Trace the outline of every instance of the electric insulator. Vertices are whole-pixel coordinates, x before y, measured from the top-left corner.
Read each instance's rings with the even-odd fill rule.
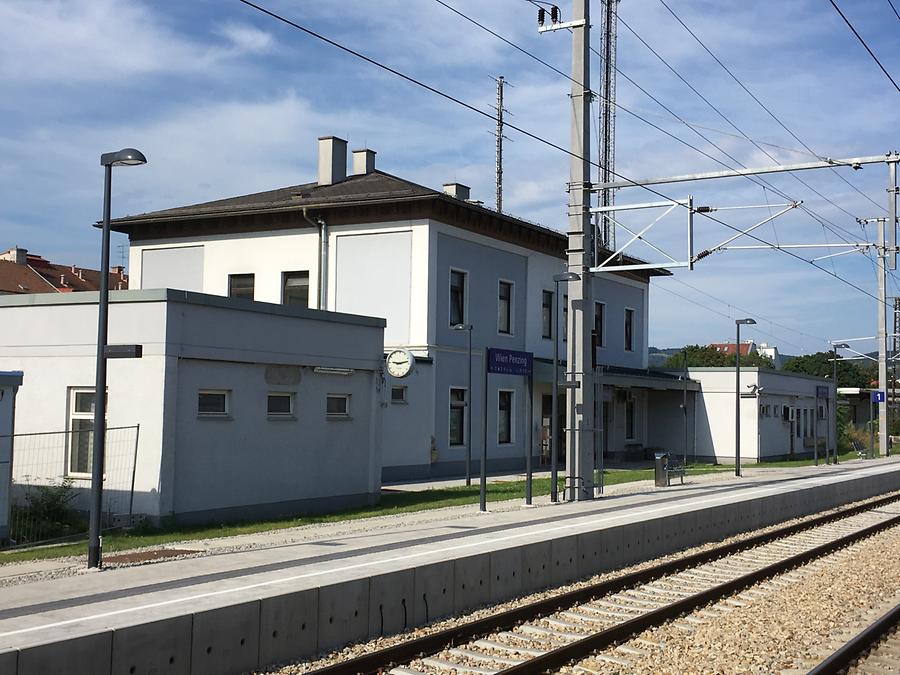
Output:
[[[551,9],[551,23],[554,24],[559,23],[560,19],[560,11],[558,7],[554,6]]]
[[[545,22],[546,12],[544,8],[539,8],[538,11],[538,25],[542,27],[544,26]]]

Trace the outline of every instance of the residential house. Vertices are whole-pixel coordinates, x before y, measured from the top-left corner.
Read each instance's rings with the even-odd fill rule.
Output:
[[[81,291],[99,291],[101,271],[70,265],[62,265],[53,263],[20,247],[14,247],[0,254],[0,294],[63,293]],[[116,266],[111,269],[109,276],[109,288],[113,290],[123,290],[128,288],[128,278],[123,266]]]

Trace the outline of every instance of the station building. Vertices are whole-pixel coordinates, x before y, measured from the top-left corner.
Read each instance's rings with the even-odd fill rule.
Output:
[[[564,283],[557,290],[552,277],[566,271],[566,234],[488,208],[471,199],[467,186],[447,183],[440,192],[376,169],[374,150],[354,150],[348,176],[346,141],[328,136],[318,141],[318,176],[315,182],[119,219],[112,226],[130,239],[130,281],[133,289],[169,287],[229,297],[385,317],[384,351],[410,354],[410,369],[399,377],[387,374],[381,444],[385,481],[462,473],[470,424],[474,465],[477,470],[484,419],[487,423],[488,470],[515,470],[524,467],[526,452],[531,452],[537,464],[549,461],[554,340],[564,361],[568,305]],[[680,393],[685,384],[677,377],[647,369],[649,283],[652,276],[670,274],[662,269],[608,273],[593,280],[596,303],[597,363],[601,370],[603,443],[610,452],[642,451],[653,442],[652,397],[672,392],[672,415],[682,418]],[[485,412],[483,385],[484,352],[489,347],[528,351],[536,356],[533,391],[522,377],[491,375]],[[472,325],[473,392],[467,393],[467,332],[452,328],[459,324]],[[553,321],[555,304],[560,305],[558,326]],[[565,405],[555,423],[562,430]],[[623,263],[642,262],[625,256]]]

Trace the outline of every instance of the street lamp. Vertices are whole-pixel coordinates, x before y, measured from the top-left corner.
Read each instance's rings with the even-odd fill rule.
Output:
[[[91,502],[89,531],[88,568],[95,568],[101,565],[101,522],[106,423],[106,351],[108,332],[110,223],[110,207],[112,172],[112,166],[131,166],[144,164],[148,161],[141,152],[132,148],[126,148],[117,152],[105,153],[100,156],[100,164],[105,168],[100,285],[98,307],[99,322],[98,327],[92,454]]]
[[[566,283],[580,280],[579,274],[572,272],[552,276],[555,288],[553,326],[554,344],[553,377],[552,387],[551,422],[551,502],[558,502],[558,447],[559,443],[558,434],[558,375],[559,353],[559,303],[560,297],[559,288],[560,283]]]
[[[834,464],[838,464],[838,442],[836,430],[837,418],[837,390],[838,386],[837,373],[837,349],[848,349],[851,347],[846,343],[832,343],[833,353],[833,381],[835,389],[834,404],[835,425],[834,446]],[[831,430],[831,429],[830,419],[828,423],[829,435]]]
[[[472,332],[473,326],[470,324],[455,324],[450,328],[457,331],[467,331],[468,366],[467,391],[465,404],[466,440],[465,475],[465,482],[466,486],[471,486],[471,432],[473,412],[472,399]]]
[[[741,477],[740,451],[740,378],[740,329],[741,325],[754,325],[757,323],[753,318],[735,319],[736,329],[736,361],[735,372],[736,376],[735,399],[735,476]]]

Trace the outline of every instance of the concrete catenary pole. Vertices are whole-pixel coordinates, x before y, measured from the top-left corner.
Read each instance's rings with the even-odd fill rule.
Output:
[[[885,393],[885,399],[888,391],[887,372],[887,356],[886,267],[887,262],[886,233],[887,219],[880,219],[878,234],[878,263],[877,267],[878,289],[877,333],[878,349],[878,374],[879,390]],[[888,444],[887,399],[885,403],[878,403],[878,454],[883,457],[888,455]]]
[[[572,105],[570,147],[571,152],[568,211],[569,221],[568,244],[568,271],[578,273],[579,278],[570,283],[570,310],[573,328],[567,347],[569,369],[575,382],[574,388],[567,389],[567,405],[572,427],[568,430],[567,467],[570,499],[579,500],[593,499],[594,493],[594,393],[591,351],[594,305],[590,270],[595,256],[594,234],[590,214],[590,125],[590,21],[589,0],[573,0],[572,21]]]

